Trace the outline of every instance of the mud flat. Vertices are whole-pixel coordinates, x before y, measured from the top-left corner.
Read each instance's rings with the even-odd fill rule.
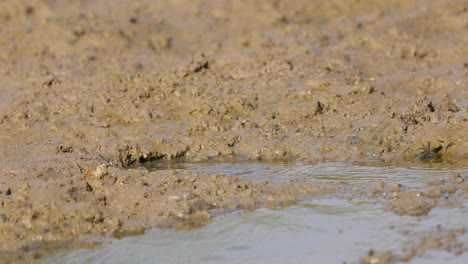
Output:
[[[468,60],[468,5],[463,1],[296,1],[289,3],[278,1],[222,2],[200,1],[120,1],[111,5],[106,1],[6,1],[0,3],[0,249],[5,261],[39,257],[43,250],[65,244],[83,246],[90,237],[120,237],[139,233],[148,228],[190,228],[210,223],[212,216],[238,209],[251,210],[261,207],[282,207],[294,204],[305,197],[320,197],[346,192],[352,197],[361,195],[361,191],[340,182],[281,182],[253,181],[225,175],[166,170],[154,172],[128,168],[147,161],[182,158],[191,162],[218,160],[294,161],[310,164],[333,162],[378,166],[408,166],[415,163],[440,164],[448,168],[466,168],[468,164]],[[377,180],[369,183],[376,194],[399,192],[388,203],[388,210],[400,215],[422,216],[441,206],[458,206],[467,196],[466,174],[443,178],[418,190],[401,189]],[[361,262],[371,261],[380,252],[373,252]],[[462,254],[467,247],[457,246],[456,251]],[[387,261],[396,261],[386,254]]]

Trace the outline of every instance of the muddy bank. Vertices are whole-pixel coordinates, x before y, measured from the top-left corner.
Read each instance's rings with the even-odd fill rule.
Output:
[[[291,6],[273,2],[211,4],[200,1],[191,5],[157,4],[142,1],[111,6],[85,1],[70,4],[41,1],[23,5],[16,1],[4,1],[1,16],[4,23],[1,42],[5,45],[1,58],[6,90],[2,118],[2,145],[6,147],[26,138],[37,144],[49,142],[58,148],[62,146],[84,153],[98,154],[120,166],[147,159],[183,157],[199,161],[234,156],[269,160],[291,157],[313,162],[326,161],[400,162],[413,159],[428,142],[435,149],[450,147],[444,156],[452,162],[463,162],[468,157],[465,134],[468,107],[466,53],[466,5],[462,2],[429,4],[421,2],[323,4],[298,1]]]
[[[34,252],[19,257],[35,257],[38,253],[33,249],[41,249],[59,241],[65,241],[75,245],[91,243],[101,236],[120,238],[124,236],[143,234],[144,230],[150,227],[188,229],[209,223],[212,217],[221,213],[239,210],[253,210],[259,207],[281,208],[295,203],[303,195],[323,196],[336,191],[340,185],[315,185],[307,183],[294,182],[280,186],[266,182],[255,183],[223,175],[194,174],[187,171],[177,172],[173,171],[147,172],[133,169],[125,170],[100,165],[95,169],[82,170],[77,166],[62,168],[44,168],[38,171],[11,172],[4,177],[0,188],[2,197],[2,224],[0,230],[0,250],[6,253],[13,250],[25,250]]]
[[[286,4],[279,1],[225,2],[193,1],[187,2],[121,1],[110,6],[106,1],[1,1],[0,6],[0,144],[1,252],[33,248],[48,241],[68,241],[73,238],[100,235],[120,236],[140,232],[147,227],[196,225],[208,223],[212,215],[240,208],[250,210],[260,206],[292,204],[303,195],[335,194],[344,187],[339,183],[323,186],[293,183],[280,186],[249,182],[224,176],[126,170],[129,165],[150,160],[184,158],[191,161],[234,159],[267,160],[298,160],[308,163],[328,161],[383,165],[403,165],[416,162],[443,162],[451,166],[468,166],[468,117],[467,6],[463,1],[396,1],[348,2],[296,1]],[[443,203],[436,200],[446,194],[466,195],[466,188],[444,183],[419,191],[424,194],[418,204],[408,209],[405,194],[388,203],[388,209],[400,214],[423,215]],[[385,183],[371,183],[377,193],[389,193]],[[346,187],[350,196],[361,195],[359,191]]]

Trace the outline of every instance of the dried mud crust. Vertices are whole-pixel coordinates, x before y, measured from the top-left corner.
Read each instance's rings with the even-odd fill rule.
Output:
[[[296,1],[287,4],[280,1],[221,2],[197,1],[123,1],[111,5],[106,1],[7,1],[0,2],[0,140],[1,251],[33,248],[48,241],[61,241],[98,234],[119,236],[138,232],[152,226],[187,226],[207,223],[212,215],[240,208],[249,210],[261,206],[290,204],[303,195],[332,194],[344,187],[338,183],[325,186],[286,184],[279,187],[222,176],[161,172],[145,174],[124,168],[132,164],[154,159],[183,157],[191,162],[240,157],[255,160],[297,159],[306,162],[336,161],[400,165],[406,162],[446,162],[456,166],[468,166],[468,118],[467,5],[462,1]],[[452,197],[466,195],[466,188],[445,183],[414,192],[425,194],[408,204],[406,199],[415,199],[412,193],[397,191],[399,199],[380,199],[396,214],[420,216],[427,214],[433,207],[445,204],[437,194],[453,193],[448,199],[454,207],[458,200]],[[370,183],[378,197],[389,193],[385,184]],[[348,188],[351,197],[361,192]]]

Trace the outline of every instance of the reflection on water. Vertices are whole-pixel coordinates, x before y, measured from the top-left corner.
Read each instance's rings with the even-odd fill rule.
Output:
[[[466,219],[468,212],[467,208],[435,209],[426,217],[418,218],[406,216],[402,217],[384,210],[381,205],[364,200],[348,200],[336,198],[315,199],[303,201],[298,205],[281,210],[271,210],[263,209],[247,213],[236,212],[216,218],[212,223],[201,228],[189,231],[162,230],[156,229],[147,231],[146,235],[115,240],[110,244],[97,249],[84,249],[63,253],[41,260],[40,263],[344,263],[352,263],[371,249],[400,251],[404,242],[408,240],[407,231],[432,230],[439,224],[449,227],[468,227]],[[468,169],[443,169],[351,166],[342,164],[327,164],[315,165],[246,163],[177,164],[177,169],[185,169],[196,172],[221,173],[255,180],[286,181],[294,178],[309,181],[345,181],[351,184],[366,184],[377,179],[409,186],[420,186],[433,179],[460,174],[467,175]],[[452,254],[433,251],[415,259],[415,263],[468,263],[468,255],[464,255],[456,257]],[[468,244],[468,235],[464,235],[460,240]]]

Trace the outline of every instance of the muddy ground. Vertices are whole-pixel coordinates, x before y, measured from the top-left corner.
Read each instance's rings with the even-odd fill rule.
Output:
[[[136,235],[150,227],[190,228],[208,223],[212,216],[237,209],[252,210],[261,206],[280,207],[289,205],[304,197],[331,195],[344,192],[351,197],[371,193],[390,210],[401,215],[423,216],[436,206],[459,206],[468,194],[466,174],[443,180],[418,191],[377,182],[358,188],[341,184],[286,183],[250,182],[223,175],[211,175],[169,171],[150,172],[126,168],[149,160],[182,158],[192,161],[245,159],[267,161],[293,160],[308,163],[331,161],[364,164],[404,166],[416,162],[442,162],[448,166],[467,167],[468,161],[468,3],[464,1],[203,1],[104,1],[2,0],[0,5],[0,250],[4,261],[38,258],[56,244],[84,246],[92,237]],[[405,257],[386,252],[371,252],[360,261],[394,261]],[[468,247],[445,240],[432,247],[463,253]],[[429,248],[415,240],[409,258]],[[446,228],[454,238],[464,230]],[[382,197],[379,193],[393,193],[391,198]]]

